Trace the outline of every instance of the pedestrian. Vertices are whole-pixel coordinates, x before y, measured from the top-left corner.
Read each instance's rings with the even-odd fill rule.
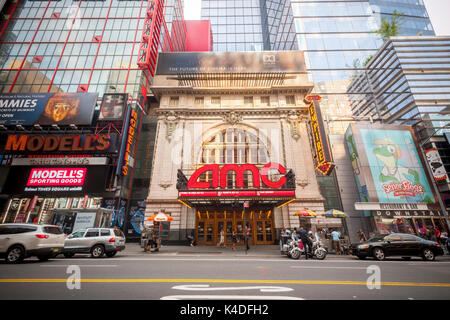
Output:
[[[441,243],[444,245],[446,245],[448,237],[448,233],[444,231],[442,233],[441,231],[440,237]]]
[[[237,238],[237,233],[236,229],[233,229],[232,234],[232,250],[234,251],[236,250]]]
[[[220,247],[226,248],[225,247],[225,233],[223,227],[220,231],[220,241],[217,246]]]
[[[338,231],[335,230],[331,232],[333,246],[335,250],[336,254],[340,255],[341,254],[340,243],[340,239],[339,237],[340,235]]]
[[[250,230],[248,222],[245,227],[245,237],[246,249],[248,250],[250,249],[249,244],[249,242]]]
[[[436,241],[440,242],[440,237],[441,233],[439,229],[440,228],[436,228],[435,227],[434,232],[436,239]]]
[[[187,237],[189,241],[189,245],[193,247],[194,245],[195,247],[195,233],[193,229],[188,237]]]
[[[358,232],[357,232],[361,243],[362,242],[368,241],[367,240],[367,239],[363,231],[361,230],[363,229],[359,229]]]

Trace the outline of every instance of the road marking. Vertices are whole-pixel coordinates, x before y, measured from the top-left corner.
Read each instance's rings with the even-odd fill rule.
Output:
[[[286,284],[319,285],[361,285],[365,286],[367,285],[366,281],[334,281],[312,280],[252,280],[230,279],[80,279],[80,282],[87,283],[235,283],[268,284]],[[400,286],[423,287],[445,287],[450,288],[450,283],[442,283],[398,282],[381,282],[381,286]],[[0,279],[0,283],[63,283],[67,282],[67,279]]]
[[[293,297],[285,296],[254,296],[232,295],[173,295],[169,296],[161,297],[160,300],[305,300],[302,298]]]
[[[305,260],[303,259],[299,260],[287,259],[273,259],[249,258],[244,256],[239,258],[186,258],[133,258],[120,257],[114,258],[108,258],[108,261],[115,261],[113,262],[122,261],[190,261],[194,262],[201,261],[218,261],[222,262],[224,261],[239,262],[258,261],[262,262],[295,263],[316,263],[320,264],[337,262],[338,263],[362,263],[371,264],[375,263],[386,264],[400,263],[405,265],[407,264],[414,265],[418,264],[431,265],[450,264],[450,261],[441,261],[425,262],[419,261],[415,262],[407,261],[409,262],[399,260],[393,261],[386,261],[368,260],[362,261],[357,259],[339,260],[329,259],[320,261],[311,259]],[[60,259],[51,260],[54,261],[99,261],[95,258],[72,258],[68,260]]]
[[[111,267],[117,267],[117,265],[76,265],[79,267]],[[61,265],[62,264],[57,265],[53,265],[47,264],[49,265],[40,265],[40,267],[67,267],[71,265]],[[70,264],[72,265],[74,264]]]
[[[362,269],[367,270],[367,268],[365,267],[342,267],[328,266],[330,267],[324,266],[289,266],[292,268],[298,268],[315,269]]]
[[[200,291],[212,291],[235,290],[259,290],[262,292],[287,292],[292,291],[295,289],[284,287],[262,286],[240,287],[210,287],[210,285],[182,285],[178,286],[175,286],[171,288],[177,290]]]

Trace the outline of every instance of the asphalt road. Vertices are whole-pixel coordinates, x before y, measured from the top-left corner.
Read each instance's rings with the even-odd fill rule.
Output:
[[[44,262],[29,258],[21,265],[7,265],[0,261],[0,300],[19,299],[78,299],[175,300],[255,300],[264,299],[277,300],[312,299],[316,300],[331,299],[357,300],[362,299],[394,299],[407,300],[428,299],[433,300],[450,299],[450,258],[439,256],[435,262],[425,262],[418,258],[414,258],[410,261],[394,258],[381,262],[370,260],[360,261],[352,257],[332,258],[321,261],[313,260],[292,260],[284,256],[262,257],[241,257],[209,255],[172,256],[156,255],[139,255],[129,256],[120,254],[113,258],[93,259],[86,255],[69,259],[59,258]],[[79,274],[80,282],[73,281]]]

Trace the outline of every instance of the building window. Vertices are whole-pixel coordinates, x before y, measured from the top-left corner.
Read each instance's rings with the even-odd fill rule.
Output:
[[[221,98],[219,97],[211,97],[211,104],[216,105],[220,105],[221,103]]]
[[[268,96],[262,96],[261,99],[261,104],[265,106],[269,106],[270,104],[270,97]]]
[[[251,96],[248,96],[244,97],[244,104],[248,106],[252,106],[253,104],[253,97]]]
[[[179,105],[179,97],[170,97],[169,107],[170,105],[170,107],[174,107]]]
[[[202,97],[195,97],[194,104],[197,107],[202,107],[204,104],[204,98]]]
[[[286,96],[286,104],[289,105],[295,105],[295,96],[293,95],[288,95],[290,96]]]

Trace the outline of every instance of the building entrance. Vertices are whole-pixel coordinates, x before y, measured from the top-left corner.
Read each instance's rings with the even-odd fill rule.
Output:
[[[250,229],[249,242],[250,245],[255,245],[274,244],[273,215],[272,210],[246,210],[245,217],[243,211],[230,211],[198,210],[196,220],[196,238],[199,245],[216,245],[220,240],[220,231],[224,228],[225,236],[225,245],[232,245],[232,230],[236,230],[238,237],[238,241],[237,245],[243,245],[245,240],[244,235],[245,228],[244,221],[248,224]]]

